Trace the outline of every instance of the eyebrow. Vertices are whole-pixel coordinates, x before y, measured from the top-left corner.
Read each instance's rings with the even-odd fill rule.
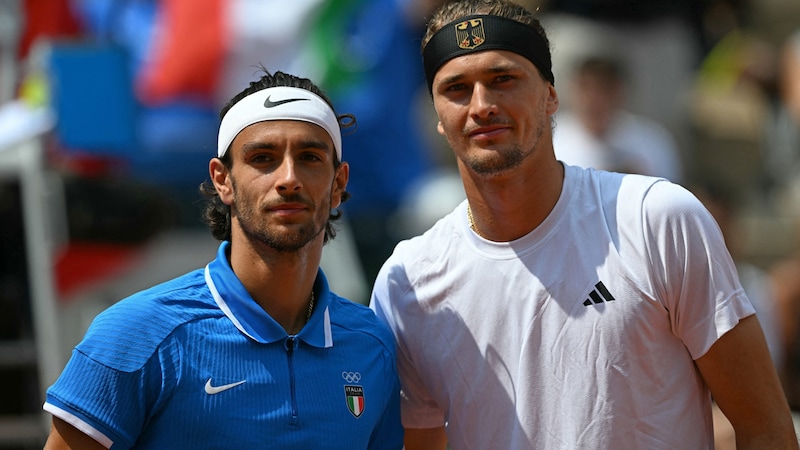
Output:
[[[276,147],[274,144],[268,142],[258,141],[249,142],[245,143],[241,146],[242,151],[246,153],[251,151],[265,149],[272,149]]]
[[[509,64],[500,64],[484,69],[480,74],[495,74],[506,73],[514,71],[518,69],[517,65]],[[452,76],[447,77],[441,80],[437,85],[450,84],[455,83],[460,81],[467,76],[463,73],[459,73]]]
[[[466,76],[462,75],[464,74],[457,74],[459,75],[454,75],[443,79],[436,85],[448,85],[459,81]]]
[[[259,150],[276,150],[277,145],[269,141],[253,141],[244,143],[241,148],[244,154]],[[317,149],[326,151],[330,151],[330,148],[324,141],[315,139],[308,139],[301,141],[297,147],[301,149]]]

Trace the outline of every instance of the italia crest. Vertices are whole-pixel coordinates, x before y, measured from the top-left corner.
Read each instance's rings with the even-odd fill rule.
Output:
[[[456,38],[458,43],[458,46],[463,49],[473,49],[484,43],[486,39],[485,36],[483,24],[483,19],[479,18],[475,19],[470,19],[459,23],[455,25]]]
[[[345,385],[344,388],[347,407],[352,414],[357,418],[363,413],[365,405],[364,392],[363,387],[358,385]]]

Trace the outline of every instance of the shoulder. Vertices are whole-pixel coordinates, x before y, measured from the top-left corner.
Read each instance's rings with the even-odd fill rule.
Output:
[[[697,217],[710,218],[710,214],[700,200],[692,193],[687,189],[680,185],[665,180],[661,180],[653,184],[643,192],[643,212],[646,218],[654,221],[681,218]]]
[[[463,233],[467,230],[466,221],[466,200],[451,212],[443,217],[424,233],[418,236],[399,242],[395,247],[391,255],[386,259],[377,276],[373,289],[377,285],[391,285],[391,291],[403,290],[419,277],[440,271],[443,265],[447,264],[453,253],[458,251],[464,239]]]
[[[606,202],[612,202],[626,207],[638,205],[651,210],[663,210],[668,211],[693,206],[702,206],[695,196],[685,188],[662,177],[634,174],[600,171],[592,169],[577,169],[583,171],[584,176],[578,178],[581,185],[581,192],[594,191]]]
[[[575,190],[579,201],[593,203],[599,202],[607,206],[614,206],[623,203],[628,207],[632,203],[638,205],[642,203],[650,190],[657,184],[664,182],[671,184],[665,179],[651,176],[632,174],[585,168],[573,165],[565,165],[565,190]]]
[[[617,204],[616,223],[621,230],[625,230],[629,238],[640,242],[647,248],[651,258],[661,260],[665,259],[681,265],[688,256],[698,257],[706,263],[707,256],[726,251],[724,239],[716,221],[704,204],[692,193],[681,185],[662,179],[638,176],[626,176],[620,188],[620,194]]]
[[[373,310],[366,306],[341,297],[335,294],[331,294],[331,324],[334,334],[338,333],[353,333],[379,344],[387,351],[394,355],[394,339],[392,334],[386,324],[379,320]]]
[[[452,246],[452,238],[459,239],[458,215],[463,213],[465,218],[466,199],[464,200],[450,212],[441,218],[432,226],[422,234],[399,242],[388,260],[396,262],[403,261],[407,264],[418,263],[424,260],[436,257]]]
[[[143,365],[169,335],[177,328],[186,323],[205,317],[220,313],[209,294],[205,283],[202,268],[182,276],[134,294],[120,301],[98,315],[93,321],[77,349],[91,358],[103,364],[115,365],[119,370],[128,371],[136,370]]]
[[[700,223],[707,225],[715,223],[710,213],[699,199],[685,187],[662,178],[658,178],[635,175],[629,175],[624,178],[621,191],[621,203],[626,205],[641,202],[641,217],[645,222],[658,226],[669,226],[687,222]]]
[[[598,205],[603,211],[609,221],[626,227],[655,226],[664,226],[669,227],[680,221],[688,220],[713,221],[704,205],[687,188],[663,178],[642,175],[600,171],[571,167],[573,177],[578,192],[576,201],[585,209],[590,210]]]

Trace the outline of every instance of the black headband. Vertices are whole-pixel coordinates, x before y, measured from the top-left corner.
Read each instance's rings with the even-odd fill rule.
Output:
[[[470,53],[488,50],[507,50],[518,54],[530,60],[550,83],[554,85],[551,60],[548,45],[534,28],[514,20],[494,15],[470,15],[451,22],[436,32],[423,50],[424,69],[429,89],[432,93],[433,80],[438,69],[450,59]]]

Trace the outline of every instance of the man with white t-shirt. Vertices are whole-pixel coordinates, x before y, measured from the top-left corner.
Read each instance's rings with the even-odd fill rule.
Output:
[[[376,278],[370,305],[395,333],[402,393],[401,411],[407,449],[526,449],[713,448],[711,395],[734,426],[739,448],[798,449],[790,413],[753,308],[743,291],[720,232],[709,212],[686,189],[660,178],[599,171],[561,164],[554,156],[551,121],[559,106],[546,33],[529,11],[507,0],[457,0],[444,4],[432,17],[422,44],[426,76],[439,121],[438,130],[453,148],[467,199],[425,233],[399,244]]]

